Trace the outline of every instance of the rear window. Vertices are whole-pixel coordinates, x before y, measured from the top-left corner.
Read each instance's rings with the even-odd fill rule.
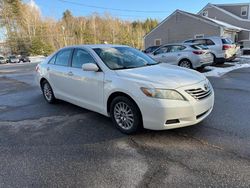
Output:
[[[223,44],[233,44],[232,40],[228,38],[223,38],[222,41]]]
[[[187,40],[189,41],[185,41],[184,43],[193,43],[193,41],[191,40]]]
[[[206,46],[202,45],[191,45],[192,48],[196,50],[208,50],[208,48]]]

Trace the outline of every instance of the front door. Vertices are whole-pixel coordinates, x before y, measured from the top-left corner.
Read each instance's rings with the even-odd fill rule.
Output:
[[[85,108],[96,111],[101,113],[103,110],[103,96],[104,78],[104,74],[101,70],[97,72],[89,71],[85,71],[82,69],[82,65],[86,63],[95,63],[96,65],[96,62],[90,54],[89,52],[83,49],[75,49],[73,53],[72,62],[70,69],[69,83],[68,87],[71,94],[71,98],[72,102],[77,104]]]
[[[168,63],[169,63],[168,54],[169,56],[168,51],[168,46],[164,46],[160,48],[155,51],[153,55],[154,55],[153,57],[157,62]]]

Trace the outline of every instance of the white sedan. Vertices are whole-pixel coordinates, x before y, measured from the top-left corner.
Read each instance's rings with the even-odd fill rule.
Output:
[[[36,67],[38,82],[43,92],[44,97],[48,103],[53,103],[58,99],[63,100],[87,109],[97,112],[106,116],[110,116],[118,129],[124,133],[129,134],[136,132],[141,127],[153,130],[163,130],[183,127],[193,125],[198,123],[204,119],[211,113],[214,103],[214,94],[213,89],[209,81],[201,74],[195,71],[187,69],[156,62],[148,56],[141,52],[131,47],[119,45],[83,45],[68,47],[61,49],[49,57],[43,62]]]

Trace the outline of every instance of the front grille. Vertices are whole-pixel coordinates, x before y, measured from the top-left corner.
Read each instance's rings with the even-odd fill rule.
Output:
[[[210,96],[212,93],[212,92],[211,88],[210,88],[206,90],[200,89],[202,88],[197,88],[199,89],[192,89],[186,90],[187,93],[191,95],[191,96],[197,100],[201,100],[206,98]]]

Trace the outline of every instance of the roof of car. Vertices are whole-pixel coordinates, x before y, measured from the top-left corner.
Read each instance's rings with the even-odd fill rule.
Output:
[[[189,42],[191,43],[173,43],[161,45],[164,46],[177,45],[194,45],[199,43],[193,43]]]
[[[93,48],[91,49],[96,48],[105,48],[120,47],[130,47],[126,45],[120,45],[106,44],[90,44],[86,45],[76,45],[64,47],[67,48],[71,47],[72,49],[72,47],[76,48],[79,47],[80,48],[82,47]]]

